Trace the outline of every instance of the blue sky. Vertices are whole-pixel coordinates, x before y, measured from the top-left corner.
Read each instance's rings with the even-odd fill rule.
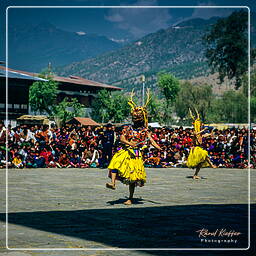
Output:
[[[175,8],[168,8],[160,9],[154,8],[150,9],[146,8],[136,8],[132,9],[126,8],[95,8],[91,9],[87,8],[57,8],[13,8],[9,9],[8,14],[9,30],[12,26],[19,25],[31,25],[43,22],[48,22],[63,30],[78,32],[81,34],[88,33],[94,33],[106,36],[115,40],[132,40],[137,39],[145,35],[170,26],[184,20],[192,18],[202,18],[207,19],[214,16],[224,17],[230,14],[234,10],[230,8],[185,8],[181,9]],[[46,6],[93,6],[153,6],[175,6],[179,5],[188,6],[216,6],[220,5],[233,6],[249,6],[252,11],[256,11],[256,6],[255,1],[251,0],[182,0],[184,1],[172,0],[167,1],[161,0],[127,0],[123,1],[111,0],[107,1],[99,0],[90,1],[86,0],[10,0],[2,0],[0,3],[0,16],[1,32],[4,36],[5,30],[5,11],[7,6],[33,6],[37,5]],[[2,57],[3,51],[4,37],[1,36],[0,56]]]

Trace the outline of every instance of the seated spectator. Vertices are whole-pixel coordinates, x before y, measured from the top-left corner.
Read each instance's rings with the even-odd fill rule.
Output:
[[[46,147],[42,149],[40,154],[39,155],[45,159],[45,163],[46,167],[55,167],[56,165],[53,160],[54,160],[52,153],[49,146],[47,145]]]
[[[8,161],[7,163],[4,154],[0,154],[0,168],[10,165],[14,167],[13,161],[20,166],[31,168],[55,167],[64,168],[69,167],[80,168],[95,167],[103,164],[102,134],[104,134],[103,127],[96,127],[66,126],[59,128],[53,126],[49,129],[48,125],[40,126],[31,126],[23,125],[15,127],[8,126],[7,131],[2,121],[0,124],[0,146],[5,147],[6,140],[8,137]],[[203,139],[203,146],[208,152],[211,158],[219,167],[226,168],[248,168],[248,150],[251,152],[251,167],[256,168],[256,130],[251,129],[250,137],[248,129],[231,128],[224,130],[213,129],[211,136]],[[162,149],[161,153],[158,153],[151,147],[143,149],[143,155],[146,167],[177,167],[184,166],[184,163],[191,147],[191,141],[192,129],[180,127],[173,129],[167,127],[152,129],[152,136]],[[124,125],[115,129],[115,141],[112,154],[121,149],[122,145],[119,140],[119,138],[124,128],[130,126]],[[248,144],[250,138],[250,150]],[[22,164],[19,159],[21,156]]]
[[[12,163],[14,167],[15,168],[19,168],[20,169],[24,167],[22,160],[22,156],[20,154],[16,154],[12,162]]]
[[[69,163],[71,166],[71,167],[75,168],[79,168],[81,165],[81,159],[78,154],[77,154],[73,152],[71,152],[70,155],[69,160],[70,158]]]
[[[25,162],[28,155],[27,148],[25,145],[23,146],[22,146],[21,150],[19,152],[20,156],[21,155],[23,163],[24,162]]]
[[[34,156],[34,164],[35,164],[37,168],[43,168],[47,167],[45,165],[45,158],[42,156],[40,156],[40,151],[38,150],[36,150]]]
[[[28,157],[26,159],[25,167],[28,168],[37,168],[37,165],[35,161],[36,154],[35,153],[35,148],[31,148],[29,151]]]
[[[56,164],[57,167],[60,168],[67,168],[71,167],[69,160],[66,153],[62,153],[60,156],[60,157],[57,163]]]
[[[92,153],[92,157],[90,163],[90,167],[98,167],[99,165],[99,160],[100,156],[98,150],[93,146],[91,146],[90,150]]]
[[[160,160],[161,160],[159,156],[158,157],[158,152],[154,152],[153,155],[152,157],[151,155],[151,157],[147,159],[147,164],[151,165],[149,166],[152,167],[158,168],[162,167],[160,164]]]
[[[81,158],[82,162],[82,166],[85,167],[83,168],[90,167],[90,163],[92,158],[92,152],[90,150],[86,149],[85,150],[82,154],[82,160]]]
[[[174,165],[174,161],[175,161],[173,153],[170,151],[168,151],[166,156],[165,159],[162,160],[163,167],[172,167]]]
[[[2,169],[7,167],[5,166],[11,167],[12,165],[12,155],[8,149],[7,151],[8,163],[6,157],[6,147],[4,146],[0,146],[0,168]]]

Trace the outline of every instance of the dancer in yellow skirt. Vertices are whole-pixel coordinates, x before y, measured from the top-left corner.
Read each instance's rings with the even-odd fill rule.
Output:
[[[203,134],[206,129],[202,129],[202,122],[200,121],[200,117],[198,111],[196,110],[197,114],[197,118],[194,117],[190,109],[189,110],[192,119],[194,120],[193,124],[194,128],[193,135],[193,146],[190,151],[187,161],[187,166],[192,169],[196,168],[195,174],[193,175],[193,179],[201,179],[198,175],[199,172],[202,167],[207,167],[211,166],[212,168],[216,168],[216,167],[211,161],[208,155],[208,152],[202,148],[202,141],[203,137],[207,137],[212,135],[210,134]]]
[[[108,167],[110,171],[111,183],[106,183],[106,187],[112,189],[116,189],[116,180],[118,179],[123,183],[129,185],[129,198],[124,204],[128,205],[132,204],[133,195],[136,186],[143,186],[146,181],[146,173],[144,167],[144,162],[142,156],[141,149],[146,146],[149,142],[156,148],[160,150],[161,149],[153,139],[152,139],[150,131],[148,129],[148,123],[146,107],[150,100],[148,91],[147,96],[147,100],[146,104],[142,107],[137,107],[132,98],[135,95],[132,91],[131,97],[128,103],[131,107],[131,112],[132,116],[133,126],[129,126],[123,129],[122,134],[120,137],[120,141],[123,145],[122,149],[117,152],[113,157]]]

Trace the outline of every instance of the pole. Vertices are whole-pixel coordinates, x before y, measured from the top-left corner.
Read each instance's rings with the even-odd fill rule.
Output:
[[[144,102],[145,94],[145,82],[143,82],[143,88],[142,101],[142,105],[143,107],[145,100]]]
[[[145,101],[144,102],[145,94],[145,76],[143,75],[142,74],[141,79],[143,84],[142,91],[142,107],[144,105]]]

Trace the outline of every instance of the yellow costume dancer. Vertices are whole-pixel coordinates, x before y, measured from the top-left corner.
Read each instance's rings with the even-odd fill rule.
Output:
[[[187,166],[192,169],[196,168],[196,171],[193,177],[194,179],[198,179],[200,178],[198,175],[199,171],[202,167],[206,167],[210,166],[214,168],[216,168],[211,162],[208,155],[208,152],[201,147],[202,143],[202,138],[210,135],[208,134],[202,135],[202,134],[205,130],[206,129],[201,129],[202,123],[200,120],[200,117],[198,112],[196,109],[197,114],[197,118],[194,117],[190,109],[189,110],[192,119],[194,120],[193,124],[194,128],[193,141],[193,146],[190,151],[187,161]]]
[[[131,97],[128,103],[131,107],[132,120],[134,124],[123,129],[122,135],[120,136],[120,140],[123,145],[122,149],[117,152],[113,157],[108,167],[110,171],[111,183],[107,183],[105,187],[112,189],[116,189],[115,184],[116,178],[125,184],[129,185],[129,189],[130,193],[129,199],[124,203],[128,205],[132,204],[132,200],[135,186],[143,186],[146,181],[146,173],[144,167],[144,162],[142,156],[141,149],[146,146],[148,140],[152,145],[158,149],[161,149],[152,138],[150,133],[148,129],[148,123],[146,107],[150,100],[148,91],[147,96],[147,100],[146,104],[142,107],[137,107],[131,98],[135,95],[132,92]]]
[[[141,144],[134,147],[130,146],[125,146],[114,155],[108,167],[112,172],[116,170],[118,171],[118,179],[124,183],[129,184],[134,182],[136,185],[143,186],[146,181],[146,173],[144,167],[144,163],[142,157],[141,151],[141,147],[144,143],[142,140]],[[125,139],[129,141],[129,138],[137,139],[137,136],[144,130],[133,130],[131,127],[131,130],[123,132],[123,136],[125,136]],[[133,135],[128,137],[126,133],[130,133]],[[141,136],[146,143],[146,138]],[[146,136],[146,131],[145,134]]]
[[[188,157],[187,164],[188,167],[193,169],[197,167],[199,164],[202,167],[207,167],[211,165],[207,162],[208,152],[200,147],[198,146],[195,147],[191,148],[190,152]]]

